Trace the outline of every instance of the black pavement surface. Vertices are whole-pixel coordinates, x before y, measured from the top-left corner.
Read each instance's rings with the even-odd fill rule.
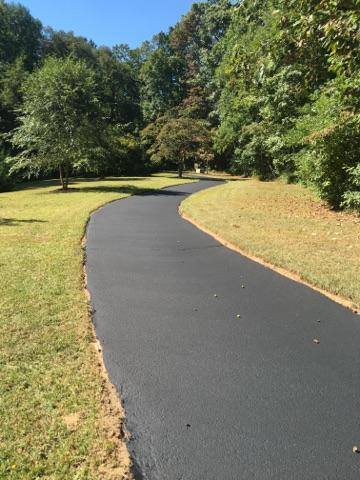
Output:
[[[351,480],[360,478],[360,455],[352,453],[353,445],[360,445],[360,317],[305,286],[294,282],[225,248],[213,239],[182,219],[177,212],[178,205],[188,194],[216,184],[209,180],[201,183],[172,187],[153,195],[136,196],[110,204],[93,215],[88,228],[87,243],[87,272],[95,314],[94,318],[97,334],[103,346],[106,365],[111,378],[123,398],[127,417],[127,428],[133,437],[128,447],[134,460],[136,478],[148,480],[297,480]]]

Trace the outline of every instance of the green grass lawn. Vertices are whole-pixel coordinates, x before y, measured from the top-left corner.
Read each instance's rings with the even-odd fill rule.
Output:
[[[261,182],[252,179],[228,183],[193,195],[182,203],[181,210],[196,222],[239,248],[244,252],[294,273],[313,285],[349,300],[356,307],[360,309],[360,217],[347,213],[330,211],[318,200],[310,190],[298,185],[288,185],[281,182]]]
[[[127,466],[118,464],[117,442],[109,437],[102,423],[103,407],[103,383],[99,374],[99,360],[95,353],[93,336],[83,284],[83,251],[80,244],[90,212],[109,201],[139,193],[144,189],[156,189],[177,184],[179,180],[169,175],[165,177],[107,179],[102,181],[84,180],[72,182],[69,193],[60,193],[57,182],[41,182],[16,191],[0,194],[0,333],[1,337],[0,358],[0,416],[1,420],[0,439],[0,478],[8,480],[62,479],[67,480],[100,479],[99,472],[105,466],[107,470],[106,479],[121,478],[121,471]]]

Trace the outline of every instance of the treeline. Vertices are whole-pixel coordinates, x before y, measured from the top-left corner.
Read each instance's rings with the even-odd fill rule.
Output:
[[[292,181],[300,181],[316,188],[322,198],[335,208],[347,207],[360,209],[360,0],[248,0],[241,3],[233,9],[230,27],[220,45],[222,59],[216,73],[216,79],[220,95],[216,111],[219,117],[219,127],[215,135],[215,150],[231,158],[231,167],[234,171],[250,174],[254,173],[265,179],[283,175]]]
[[[0,1],[0,187],[4,188],[15,179],[51,176],[61,168],[63,175],[82,173],[80,174],[115,175],[141,173],[144,169],[142,154],[139,141],[139,132],[142,127],[138,79],[142,56],[151,45],[144,45],[141,49],[132,51],[125,45],[119,45],[113,48],[97,47],[93,42],[73,34],[45,28],[21,5]]]
[[[0,184],[22,175],[50,175],[59,167],[66,187],[68,175],[77,174],[115,175],[144,173],[156,169],[177,167],[180,175],[184,169],[196,163],[245,175],[257,175],[264,180],[282,176],[291,181],[300,181],[314,188],[333,208],[360,208],[360,0],[211,0],[194,4],[188,14],[166,33],[161,33],[135,50],[121,44],[109,50],[73,34],[45,29],[21,6],[5,3],[0,0]]]

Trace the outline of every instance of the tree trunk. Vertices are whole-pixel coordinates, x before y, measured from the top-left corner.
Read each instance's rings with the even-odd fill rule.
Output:
[[[60,164],[59,167],[60,180],[61,182],[63,192],[68,190],[69,177],[68,179],[68,168],[65,166],[64,168],[62,164]]]
[[[178,165],[178,177],[181,178],[183,177],[183,172],[184,162],[181,160]]]

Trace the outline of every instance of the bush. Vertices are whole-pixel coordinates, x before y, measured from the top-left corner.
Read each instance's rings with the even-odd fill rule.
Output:
[[[287,147],[293,154],[296,175],[304,184],[315,187],[320,197],[328,202],[331,207],[338,209],[352,205],[352,209],[356,201],[356,183],[358,178],[356,174],[359,163],[360,139],[359,118],[349,110],[345,110],[342,105],[342,98],[337,83],[329,82],[322,90],[317,92],[311,97],[310,102],[302,108],[293,128],[283,137]]]
[[[147,172],[147,167],[144,162],[139,140],[134,134],[124,132],[122,127],[109,127],[108,130],[103,150],[103,157],[99,167],[99,171],[103,176],[116,175],[114,176],[129,175],[142,175]]]
[[[349,185],[350,183],[349,189],[344,193],[343,198],[342,206],[346,208],[352,209],[360,212],[360,161],[356,167],[350,168],[348,169],[349,179]]]
[[[359,124],[352,118],[344,119],[338,124],[333,127],[324,130],[311,137],[311,142],[308,148],[302,152],[297,156],[298,177],[306,184],[314,185],[321,198],[327,201],[330,206],[337,209],[355,203],[357,198],[352,194],[360,187],[355,183],[358,183],[359,155],[360,135]]]
[[[242,174],[247,176],[252,175],[256,175],[262,180],[267,180],[275,177],[275,172],[273,162],[273,158],[271,150],[274,146],[271,140],[268,141],[269,137],[267,134],[265,126],[260,123],[253,123],[250,125],[243,128],[241,137],[239,141],[239,145],[235,150],[231,163],[231,170],[233,173]]]

